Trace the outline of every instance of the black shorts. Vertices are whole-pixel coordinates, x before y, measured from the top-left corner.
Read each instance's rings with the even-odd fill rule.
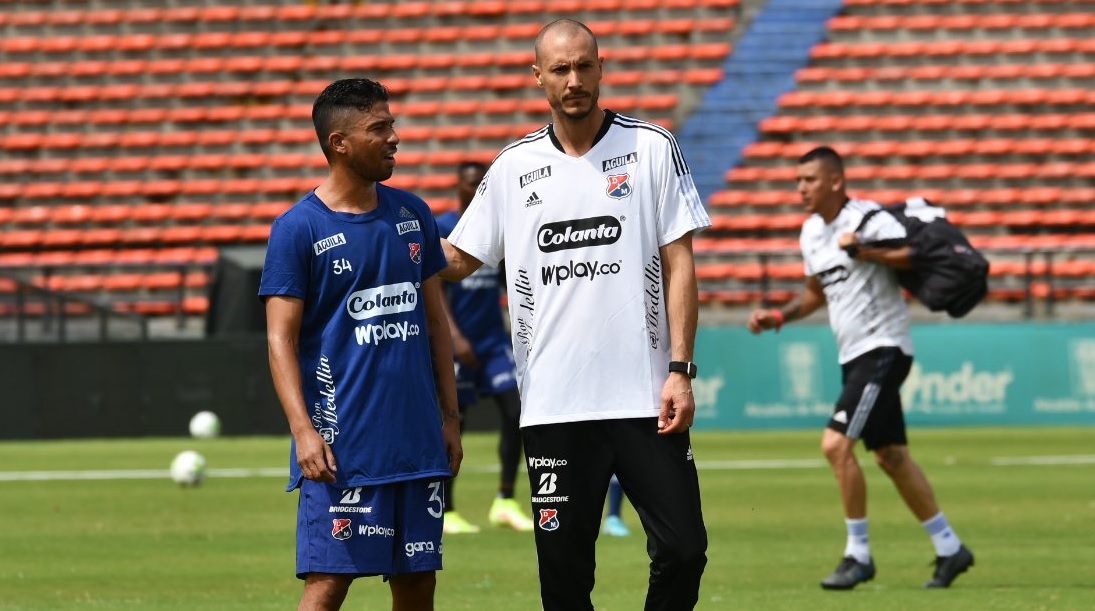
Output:
[[[872,450],[889,445],[907,445],[907,439],[900,392],[900,387],[909,373],[913,359],[894,346],[872,350],[842,365],[843,389],[827,427],[854,439],[862,439],[866,448]]]

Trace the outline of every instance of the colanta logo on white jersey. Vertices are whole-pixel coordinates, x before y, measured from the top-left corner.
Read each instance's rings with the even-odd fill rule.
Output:
[[[611,244],[617,242],[622,232],[622,227],[620,223],[615,217],[607,216],[600,216],[543,224],[537,232],[537,241],[539,249],[546,253],[564,250]]]
[[[411,311],[415,309],[417,302],[417,287],[409,282],[387,285],[354,292],[349,297],[346,305],[349,315],[356,320],[364,320],[385,315]]]

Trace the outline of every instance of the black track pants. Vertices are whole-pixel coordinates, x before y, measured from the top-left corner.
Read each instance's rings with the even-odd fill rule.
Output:
[[[544,611],[592,611],[591,593],[594,585],[595,547],[610,476],[615,473],[641,521],[648,538],[648,553],[651,559],[649,587],[644,611],[688,611],[697,603],[700,579],[706,564],[707,536],[701,511],[698,479],[688,434],[657,435],[655,418],[567,423],[526,427],[523,432],[529,474],[542,600]]]

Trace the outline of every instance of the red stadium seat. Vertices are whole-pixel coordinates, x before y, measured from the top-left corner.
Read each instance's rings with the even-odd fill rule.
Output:
[[[91,246],[95,247],[112,246],[121,242],[121,229],[116,227],[92,227],[84,230],[81,237],[80,241],[83,246]],[[86,262],[87,260],[83,255],[81,259]]]

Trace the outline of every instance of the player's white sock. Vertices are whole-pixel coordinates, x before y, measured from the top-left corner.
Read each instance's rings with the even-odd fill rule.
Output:
[[[871,559],[871,554],[869,546],[868,527],[868,520],[866,517],[859,519],[845,519],[847,532],[847,541],[844,556],[846,557],[850,556],[854,558],[859,562],[865,564],[869,563]]]
[[[961,541],[949,524],[943,513],[940,512],[922,523],[926,531],[930,536],[936,551],[937,556],[950,556],[958,552],[961,545]]]

